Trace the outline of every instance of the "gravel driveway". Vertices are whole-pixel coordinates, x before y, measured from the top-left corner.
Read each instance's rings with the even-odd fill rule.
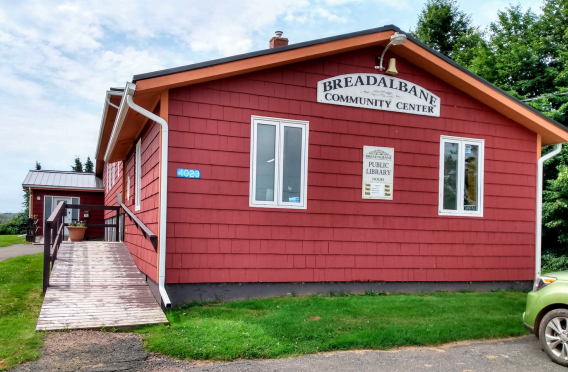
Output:
[[[178,361],[171,358],[147,353],[142,346],[142,341],[139,335],[124,333],[110,333],[91,331],[73,331],[71,332],[55,332],[48,335],[40,360],[22,365],[14,370],[19,372],[28,371],[40,372],[63,371],[105,372],[118,371],[167,372],[196,371],[226,372],[237,371],[379,371],[398,372],[431,371],[480,372],[490,371],[509,372],[519,372],[566,371],[566,369],[551,362],[540,348],[539,344],[534,336],[486,342],[459,342],[431,348],[406,348],[388,351],[358,351],[330,352],[285,359],[242,361],[227,363],[214,363]]]
[[[35,254],[43,252],[43,245],[23,244],[15,244],[9,246],[0,248],[0,261],[10,258],[28,255]]]

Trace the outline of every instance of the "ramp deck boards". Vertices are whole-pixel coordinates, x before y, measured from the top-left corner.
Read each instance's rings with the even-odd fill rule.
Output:
[[[167,319],[152,293],[144,276],[137,268],[125,244],[120,242],[62,242],[53,269],[36,328],[37,331],[72,329],[95,329],[168,323]]]

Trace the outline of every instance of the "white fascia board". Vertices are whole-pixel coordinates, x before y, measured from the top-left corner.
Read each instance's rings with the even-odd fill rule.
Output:
[[[123,96],[123,92],[117,91],[107,91],[105,96],[105,100],[103,109],[103,113],[100,126],[99,135],[96,148],[95,155],[95,159],[93,160],[97,160],[97,155],[100,149],[103,131],[104,129],[104,124],[106,120],[106,118],[108,114],[108,109],[109,103],[111,96]]]
[[[128,112],[129,107],[126,101],[125,97],[129,96],[134,94],[136,87],[134,83],[127,82],[124,92],[114,124],[110,139],[104,156],[104,161],[107,162],[113,150],[125,119]]]

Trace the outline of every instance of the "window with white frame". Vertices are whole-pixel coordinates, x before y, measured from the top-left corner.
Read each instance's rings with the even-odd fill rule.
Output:
[[[139,139],[136,145],[135,164],[135,209],[136,211],[140,210],[141,206],[141,149],[141,139]]]
[[[480,218],[483,214],[484,140],[445,136],[441,136],[440,153],[439,215],[475,216]]]
[[[251,162],[249,206],[260,207],[307,209],[307,169],[309,122],[283,119],[257,117],[253,116],[251,128]]]
[[[126,200],[129,201],[130,193],[130,177],[131,176],[127,175],[126,192]]]
[[[107,192],[110,191],[110,173],[111,175],[110,168],[110,163],[106,163],[106,184]]]

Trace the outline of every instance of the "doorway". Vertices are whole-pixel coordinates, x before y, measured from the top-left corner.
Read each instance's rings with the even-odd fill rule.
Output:
[[[74,204],[78,205],[80,203],[79,198],[75,197],[49,196],[44,196],[44,229],[45,227],[45,222],[56,208],[58,204],[62,201],[66,202],[68,204]],[[69,223],[78,221],[79,216],[79,209],[67,209],[64,218],[64,223]],[[68,236],[68,231],[67,227],[64,227],[64,236]]]

